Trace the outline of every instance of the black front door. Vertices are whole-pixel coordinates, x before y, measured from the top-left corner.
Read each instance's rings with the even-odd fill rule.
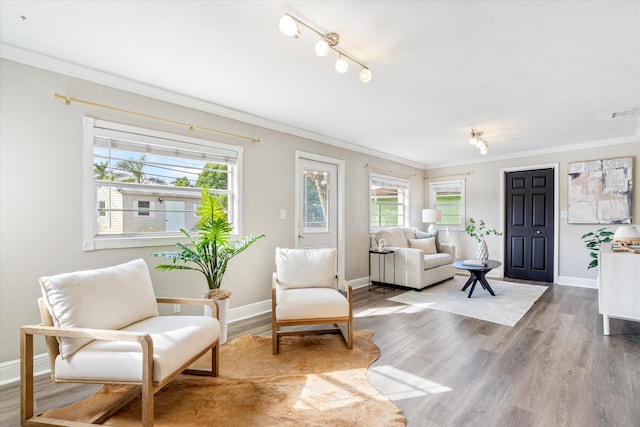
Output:
[[[506,232],[505,239],[506,246],[505,255],[505,277],[547,282],[553,282],[554,238],[554,169],[535,170],[511,172],[506,172],[505,201]]]

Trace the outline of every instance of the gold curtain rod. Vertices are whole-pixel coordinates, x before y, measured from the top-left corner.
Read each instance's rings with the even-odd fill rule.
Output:
[[[403,171],[395,170],[388,168],[383,166],[367,163],[363,166],[366,168],[372,168],[386,171],[390,173],[402,174],[410,176],[416,176],[416,174]]]
[[[474,172],[470,171],[472,172],[467,172],[463,173],[450,175],[436,176],[424,176],[423,179],[427,180],[445,178],[450,178],[464,176],[468,176],[472,174]]]
[[[214,129],[199,126],[174,120],[159,117],[143,113],[128,110],[120,108],[97,103],[90,101],[75,98],[62,95],[55,93],[54,96],[57,99],[64,99],[66,105],[70,105],[71,102],[75,102],[119,112],[125,113],[141,117],[155,120],[176,125],[188,127],[191,130],[199,130],[247,140],[256,143],[260,142],[260,139],[250,137]]]

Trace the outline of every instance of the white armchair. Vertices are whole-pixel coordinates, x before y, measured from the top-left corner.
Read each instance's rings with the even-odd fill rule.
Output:
[[[276,271],[273,275],[272,286],[272,327],[273,355],[279,352],[279,337],[285,335],[319,333],[340,333],[349,349],[353,346],[353,327],[352,288],[350,283],[336,273],[337,259],[336,249],[292,249],[276,248]],[[291,329],[295,326],[323,325],[334,324],[333,327],[322,329]]]
[[[51,380],[57,383],[89,383],[139,385],[128,395],[100,413],[90,422],[100,424],[128,402],[142,394],[142,418],[140,426],[152,426],[154,419],[154,394],[182,372],[201,375],[217,376],[219,364],[219,341],[220,329],[215,301],[205,299],[155,298],[147,266],[142,259],[107,268],[63,274],[40,279],[43,296],[39,301],[42,325],[28,325],[21,327],[21,425],[83,425],[34,415],[33,338],[37,334],[45,337],[51,368]],[[213,316],[159,316],[157,303],[211,305]],[[211,370],[192,370],[187,368],[207,352],[211,352]]]

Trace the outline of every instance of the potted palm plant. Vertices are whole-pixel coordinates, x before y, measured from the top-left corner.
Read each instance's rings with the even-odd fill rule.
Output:
[[[176,270],[197,270],[205,276],[208,287],[205,297],[219,300],[220,310],[219,316],[222,330],[220,339],[220,343],[225,343],[227,330],[226,313],[228,306],[228,300],[231,295],[230,291],[221,289],[222,280],[230,260],[245,250],[259,239],[264,238],[264,234],[256,236],[251,235],[243,237],[232,243],[230,238],[234,227],[229,222],[223,206],[215,195],[210,193],[206,187],[202,190],[201,201],[197,213],[199,218],[196,224],[197,236],[184,229],[179,230],[189,239],[190,244],[179,242],[175,243],[179,250],[153,253],[152,256],[169,260],[173,263],[158,264],[155,268],[161,271]]]

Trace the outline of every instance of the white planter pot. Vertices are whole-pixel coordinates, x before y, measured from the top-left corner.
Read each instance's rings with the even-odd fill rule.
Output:
[[[224,344],[227,340],[228,324],[228,313],[231,293],[226,290],[212,290],[205,293],[204,297],[209,298],[216,299],[218,306],[218,317],[221,330],[219,342],[220,344]],[[211,307],[207,306],[204,306],[204,316],[212,316]]]

